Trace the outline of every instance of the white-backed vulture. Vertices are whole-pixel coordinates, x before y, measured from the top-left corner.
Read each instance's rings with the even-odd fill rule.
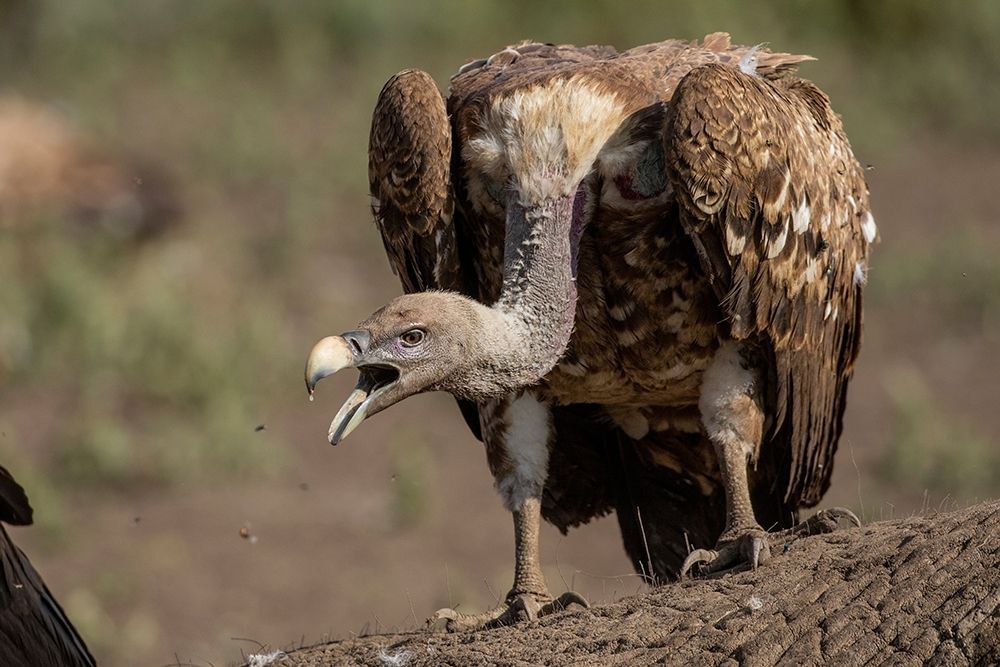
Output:
[[[515,583],[500,608],[474,617],[441,610],[451,629],[507,622],[584,601],[571,592],[553,601],[538,567],[539,515],[564,530],[616,509],[628,553],[640,572],[663,581],[692,569],[715,571],[770,558],[768,530],[787,528],[779,539],[803,530],[832,529],[847,510],[829,510],[794,528],[799,508],[814,506],[828,487],[852,368],[858,354],[869,247],[877,235],[864,176],[824,92],[794,74],[796,65],[811,58],[731,45],[727,34],[716,33],[698,43],[667,41],[617,53],[612,48],[520,44],[464,66],[452,79],[446,104],[429,75],[412,69],[394,76],[382,90],[373,117],[369,162],[372,208],[391,264],[406,292],[346,334],[321,340],[306,363],[307,386],[344,367],[357,367],[362,377],[330,427],[329,440],[335,445],[367,417],[417,392],[443,390],[456,395],[472,430],[482,439],[498,491],[515,520]]]

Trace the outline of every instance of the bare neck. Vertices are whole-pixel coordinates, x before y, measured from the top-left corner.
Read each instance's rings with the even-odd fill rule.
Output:
[[[583,228],[583,196],[567,195],[527,209],[513,201],[508,206],[504,260],[504,278],[500,297],[492,307],[477,308],[481,324],[481,352],[464,393],[497,396],[537,383],[553,368],[567,347],[572,333],[576,307],[576,253]]]

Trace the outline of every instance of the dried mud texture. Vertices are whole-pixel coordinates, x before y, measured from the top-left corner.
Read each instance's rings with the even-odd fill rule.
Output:
[[[796,541],[762,568],[714,579],[669,584],[645,594],[587,610],[550,616],[537,622],[495,630],[456,634],[422,632],[366,636],[295,650],[269,662],[273,667],[335,665],[581,665],[1000,665],[1000,501],[958,511],[877,524]]]

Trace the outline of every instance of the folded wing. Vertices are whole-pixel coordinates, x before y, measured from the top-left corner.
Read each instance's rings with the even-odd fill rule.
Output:
[[[759,346],[772,367],[766,413],[774,415],[772,446],[787,448],[777,482],[784,484],[786,500],[793,506],[814,506],[829,485],[833,455],[842,427],[847,382],[859,349],[862,324],[862,286],[866,279],[868,249],[876,234],[863,173],[825,94],[809,82],[790,77],[767,81],[732,67],[709,65],[692,70],[679,84],[670,103],[664,130],[668,169],[680,205],[682,225],[694,243],[702,265],[719,298],[733,337]]]

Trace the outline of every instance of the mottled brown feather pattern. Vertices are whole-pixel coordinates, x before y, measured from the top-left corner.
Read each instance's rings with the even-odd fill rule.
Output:
[[[672,98],[665,137],[673,181],[683,210],[680,220],[699,248],[703,268],[715,288],[735,338],[757,341],[774,360],[773,406],[775,445],[787,448],[790,460],[785,498],[794,506],[816,504],[828,486],[834,453],[841,429],[846,388],[858,350],[861,330],[862,285],[855,279],[856,267],[867,271],[868,244],[861,225],[870,211],[865,179],[825,95],[810,83],[796,79],[775,82],[758,79],[727,67],[706,66],[687,76]],[[742,249],[726,240],[746,238]]]
[[[392,268],[399,276],[407,293],[436,289],[459,289],[460,270],[453,221],[454,202],[450,169],[452,137],[443,99],[430,75],[417,70],[404,70],[388,81],[381,92],[373,116],[369,149],[369,179],[374,217],[381,233]]]
[[[792,74],[797,64],[812,58],[757,49],[755,77],[738,69],[749,48],[731,45],[727,33],[714,33],[699,43],[671,40],[618,53],[610,47],[576,47],[523,43],[462,67],[451,81],[446,109],[429,76],[412,70],[393,77],[382,92],[373,118],[370,175],[376,218],[391,262],[407,292],[451,288],[491,304],[501,292],[505,229],[503,183],[490,181],[463,160],[463,148],[480,133],[491,106],[513,94],[563,81],[612,94],[626,118],[608,143],[624,150],[599,157],[586,181],[593,217],[580,242],[575,333],[560,363],[535,390],[554,403],[555,433],[543,508],[545,517],[564,530],[616,507],[628,551],[638,563],[645,549],[634,518],[641,504],[646,539],[662,551],[654,568],[661,577],[674,572],[685,552],[685,536],[707,547],[722,528],[722,505],[716,458],[697,421],[700,378],[722,339],[730,336],[749,342],[768,370],[767,412],[772,426],[751,481],[755,507],[762,525],[791,525],[798,507],[816,504],[828,484],[850,373],[857,354],[861,328],[861,287],[855,279],[856,267],[867,268],[868,193],[862,173],[824,93]],[[480,419],[492,471],[508,467],[500,405],[480,406]]]

